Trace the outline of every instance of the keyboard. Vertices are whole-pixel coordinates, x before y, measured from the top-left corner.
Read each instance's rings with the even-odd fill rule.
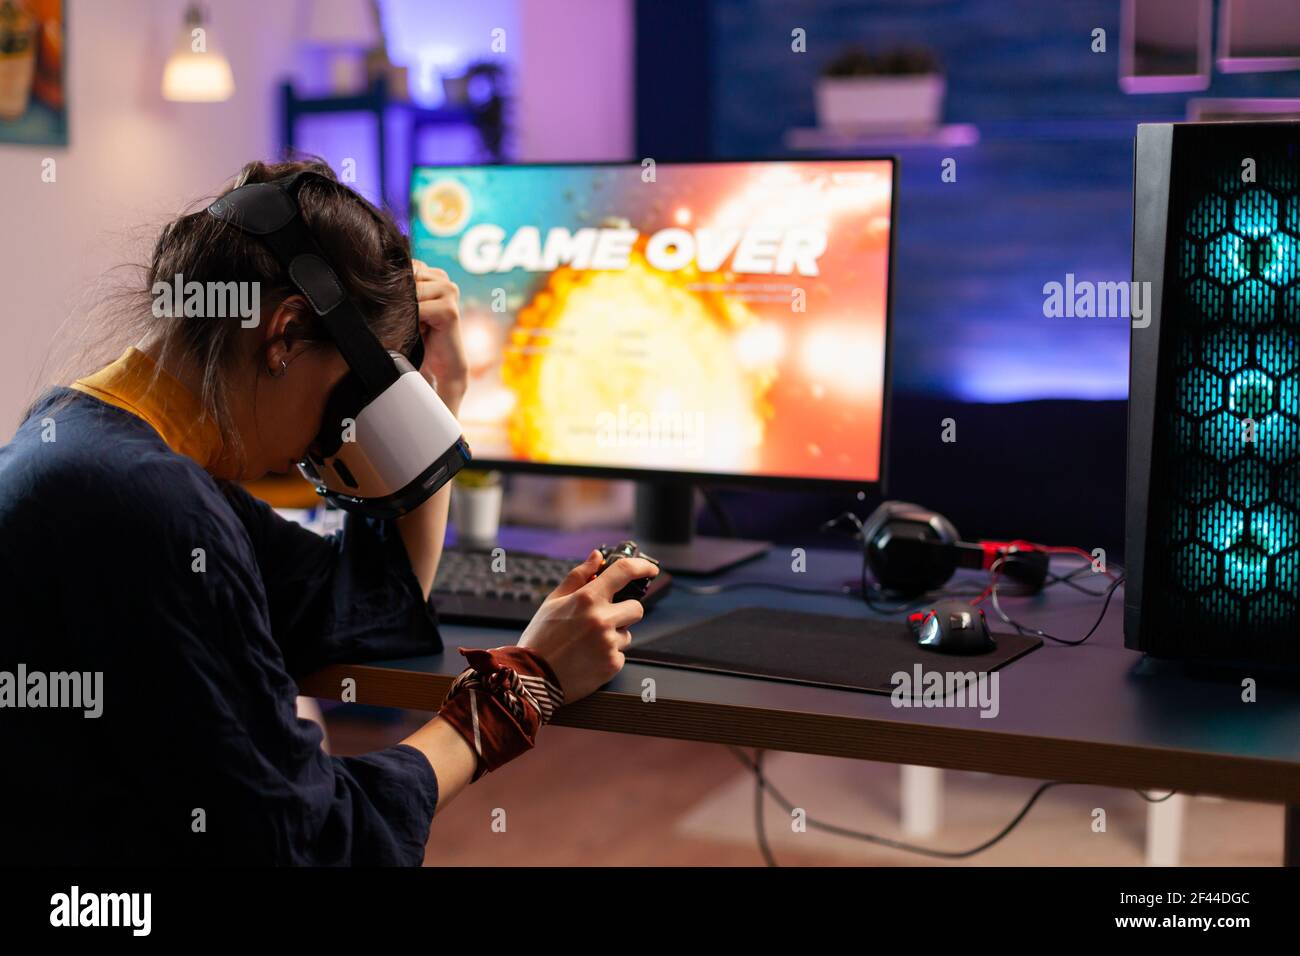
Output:
[[[504,568],[494,571],[492,553],[488,551],[449,549],[442,554],[431,596],[440,620],[456,623],[521,627],[529,622],[546,597],[582,559],[564,559],[535,554],[508,551],[503,555]],[[646,594],[641,600],[648,609],[668,588],[670,575],[663,571],[651,581]]]

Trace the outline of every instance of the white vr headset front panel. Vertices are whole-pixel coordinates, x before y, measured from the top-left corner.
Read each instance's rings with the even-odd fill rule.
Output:
[[[461,436],[460,425],[429,383],[418,371],[407,371],[358,413],[352,441],[345,441],[324,467],[322,477],[330,489],[363,498],[378,498],[393,494],[403,489],[458,442]],[[331,472],[334,460],[341,460],[358,484],[355,489],[339,481]]]

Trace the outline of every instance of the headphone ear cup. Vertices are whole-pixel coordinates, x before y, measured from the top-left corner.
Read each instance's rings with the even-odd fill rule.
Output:
[[[1038,592],[1044,587],[1050,566],[1050,556],[1047,552],[1039,550],[1008,550],[1001,558],[999,572],[1002,576],[1019,584],[1031,593]]]
[[[874,578],[882,589],[902,597],[913,597],[941,587],[952,577],[957,565],[955,551],[951,546],[908,533],[913,529],[888,529],[884,538],[867,545],[867,562]]]
[[[885,502],[864,522],[863,539],[865,559],[874,579],[882,589],[902,597],[912,597],[940,587],[950,579],[957,567],[956,534],[950,522],[941,515],[906,502]]]

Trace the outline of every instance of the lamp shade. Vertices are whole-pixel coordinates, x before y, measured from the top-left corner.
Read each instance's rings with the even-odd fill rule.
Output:
[[[167,100],[181,102],[217,102],[229,99],[234,93],[233,75],[228,61],[214,44],[211,32],[204,24],[202,15],[196,5],[190,7],[173,51],[164,68],[162,87],[163,95]],[[194,31],[201,27],[204,31],[202,43],[197,42]]]
[[[370,50],[383,44],[376,6],[369,0],[311,0],[305,38],[306,42],[315,46],[361,50]]]

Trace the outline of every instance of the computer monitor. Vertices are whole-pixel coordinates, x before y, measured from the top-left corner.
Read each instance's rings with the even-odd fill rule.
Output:
[[[892,240],[897,171],[893,158],[847,160],[416,167],[412,177],[411,236],[414,257],[446,270],[461,289],[462,328],[472,375],[460,418],[478,465],[512,470],[640,479],[638,530],[659,542],[690,536],[680,523],[690,481],[873,491],[880,482],[886,417]]]

